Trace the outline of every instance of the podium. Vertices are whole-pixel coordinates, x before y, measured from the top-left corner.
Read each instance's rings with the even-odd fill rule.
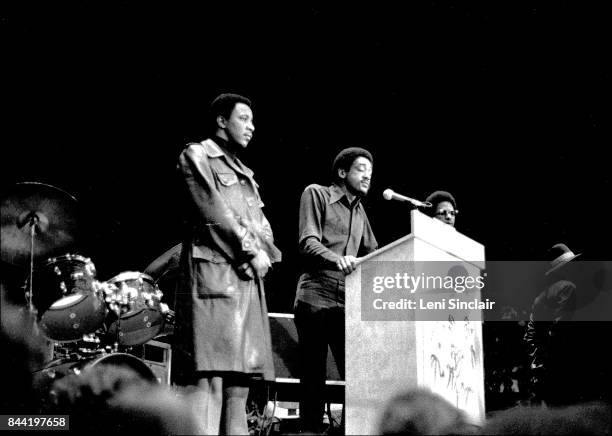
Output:
[[[376,434],[383,409],[392,396],[416,388],[426,388],[440,395],[465,412],[474,425],[484,422],[484,375],[482,341],[481,308],[446,312],[442,310],[428,312],[417,307],[413,309],[382,308],[381,296],[390,299],[403,295],[414,300],[419,295],[428,298],[427,289],[411,294],[405,289],[382,291],[383,285],[408,284],[398,272],[409,270],[407,274],[425,280],[432,271],[441,269],[456,277],[457,267],[474,282],[484,268],[484,246],[460,233],[450,226],[414,210],[410,212],[412,233],[364,257],[355,271],[346,278],[346,434]],[[480,290],[472,288],[470,297],[480,301]],[[372,275],[384,271],[373,280],[380,287],[372,287]]]

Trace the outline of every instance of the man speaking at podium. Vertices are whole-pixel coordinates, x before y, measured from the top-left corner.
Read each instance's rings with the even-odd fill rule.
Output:
[[[372,155],[365,149],[353,147],[342,150],[333,161],[333,182],[332,186],[309,185],[302,194],[299,215],[299,248],[304,272],[298,281],[295,305],[295,322],[299,339],[300,369],[300,416],[303,431],[316,433],[320,431],[323,412],[328,344],[332,351],[340,375],[344,380],[345,302],[345,275],[350,274],[356,267],[357,257],[368,254],[377,248],[377,243],[360,199],[368,193],[371,181],[373,162]]]

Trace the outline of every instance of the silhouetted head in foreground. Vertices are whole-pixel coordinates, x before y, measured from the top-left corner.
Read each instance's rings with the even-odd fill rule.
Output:
[[[560,408],[524,407],[511,409],[500,412],[488,420],[483,429],[483,434],[510,435],[536,434],[573,435],[577,434],[584,435],[601,435],[610,434],[611,428],[611,422],[610,407],[603,403],[590,403]]]
[[[439,395],[423,388],[395,395],[387,404],[381,417],[379,428],[379,433],[385,435],[434,435],[457,434],[473,434],[478,432],[478,428],[468,422],[464,413]]]
[[[121,433],[132,434],[136,432],[150,435],[167,434],[192,434],[196,433],[195,418],[192,414],[192,408],[187,400],[179,396],[168,387],[151,383],[133,369],[112,365],[100,365],[88,368],[79,374],[71,374],[56,381],[51,392],[55,408],[50,412],[70,415],[70,429],[80,433],[111,434]]]

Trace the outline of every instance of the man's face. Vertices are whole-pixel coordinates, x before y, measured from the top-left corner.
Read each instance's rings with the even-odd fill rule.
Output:
[[[360,156],[354,160],[348,172],[344,170],[339,170],[340,177],[344,179],[345,185],[347,189],[351,194],[359,196],[365,196],[368,192],[370,187],[372,172],[372,163],[366,158]]]
[[[225,125],[224,129],[228,137],[228,140],[237,144],[245,149],[251,140],[255,129],[253,122],[253,114],[249,106],[243,103],[237,103],[234,108],[228,120],[225,120]]]
[[[452,204],[448,201],[443,201],[438,204],[435,213],[435,218],[444,222],[454,227],[455,221],[456,212]]]

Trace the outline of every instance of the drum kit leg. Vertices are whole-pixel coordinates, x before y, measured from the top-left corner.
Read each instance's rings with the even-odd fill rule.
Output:
[[[97,280],[95,266],[91,259],[75,252],[77,229],[77,201],[73,196],[54,186],[33,182],[17,183],[10,193],[2,198],[1,246],[2,262],[29,268],[24,289],[27,308],[39,331],[54,344],[53,360],[41,370],[48,372],[61,367],[75,372],[84,365],[105,364],[120,364],[130,366],[146,378],[154,378],[151,370],[139,359],[128,354],[131,348],[143,344],[156,337],[173,318],[173,313],[162,300],[163,294],[152,277],[144,273],[132,271],[123,272],[106,281]]]

